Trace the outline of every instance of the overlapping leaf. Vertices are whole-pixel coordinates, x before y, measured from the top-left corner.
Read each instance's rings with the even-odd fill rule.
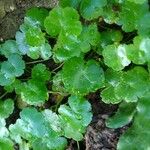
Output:
[[[120,20],[119,18],[118,24],[122,25],[122,29],[126,32],[130,32],[135,30],[136,28],[137,30],[138,23],[139,21],[145,14],[146,13],[148,12],[148,6],[147,2],[144,3],[140,5],[141,4],[137,4],[133,2],[132,2],[125,0],[127,1],[125,1],[122,3],[121,4],[122,8],[120,13],[119,16]]]
[[[44,27],[44,21],[45,19],[48,15],[48,10],[43,8],[38,8],[34,7],[32,8],[28,10],[27,9],[26,15],[27,17],[33,19],[31,20],[37,23],[35,24],[39,24],[43,29]]]
[[[54,55],[53,56],[55,60],[60,62],[65,61],[71,58],[71,57],[75,57],[75,56],[79,57],[82,51],[83,48],[84,50],[84,47],[81,47],[81,42],[78,38],[78,37],[74,35],[68,35],[67,37],[65,33],[61,33],[58,38],[58,40],[53,50],[54,51]]]
[[[4,139],[0,139],[0,149],[5,150],[9,150],[7,149],[11,150],[14,150],[13,143],[12,141],[6,138],[2,138]]]
[[[45,82],[49,80],[51,75],[49,71],[47,70],[46,66],[42,64],[39,64],[35,66],[34,67],[32,70],[32,79],[28,80],[28,82],[22,83],[21,83],[19,87],[21,88],[20,90],[16,89],[16,92],[20,94],[21,95],[21,99],[27,103],[31,105],[39,105],[43,104],[47,99],[48,101],[48,91],[46,87],[46,86]]]
[[[51,128],[49,124],[49,120],[43,116],[42,112],[38,112],[36,109],[32,108],[25,108],[20,114],[20,116],[21,118],[17,120],[16,124],[10,126],[9,128],[11,132],[11,136],[17,143],[17,139],[14,138],[18,136],[21,137],[27,140],[29,140],[29,142],[33,148],[33,149],[37,149],[37,145],[40,148],[44,146],[45,146],[46,149],[54,150],[53,149],[63,150],[66,146],[67,142],[65,138],[61,137],[60,136],[60,135]]]
[[[1,72],[6,75],[4,76],[7,78],[17,77],[21,76],[24,72],[25,67],[25,63],[22,59],[22,57],[21,57],[17,54],[12,54],[14,55],[10,55],[8,58],[8,61],[4,61],[1,65]]]
[[[98,32],[98,28],[96,24],[90,24],[92,25],[84,26],[83,25],[83,29],[80,36],[79,37],[79,38],[81,42],[81,49],[84,53],[89,51],[91,50],[91,46],[93,46],[93,47],[98,45],[100,42],[100,33]]]
[[[127,130],[128,131],[124,133],[119,140],[117,147],[118,150],[133,149],[148,149],[150,146],[149,140],[150,136],[150,131],[149,133],[150,125],[149,123],[150,121],[149,115],[150,103],[149,97],[143,97],[139,102],[137,106],[137,112],[134,118],[133,124],[132,127]]]
[[[142,18],[141,17],[138,23],[138,31],[139,35],[144,35],[145,37],[145,35],[149,36],[150,34],[150,19],[149,21],[150,16],[150,12],[147,13],[146,12]]]
[[[65,33],[61,32],[59,36],[56,44],[53,50],[54,52],[54,58],[59,61],[61,62],[62,61],[68,60],[69,58],[77,56],[78,57],[80,56],[82,52],[85,53],[91,50],[91,46],[97,46],[100,42],[100,35],[97,28],[96,24],[91,24],[93,25],[85,26],[84,26],[82,31],[80,35],[79,36],[73,35],[68,35]]]
[[[101,46],[104,48],[106,46],[113,44],[116,42],[116,43],[121,41],[123,37],[122,33],[118,30],[116,30],[110,29],[112,30],[108,30],[101,33],[101,40],[100,38]]]
[[[138,36],[134,38],[134,44],[131,44],[126,47],[127,49],[127,54],[130,60],[132,60],[133,63],[138,64],[145,64],[145,63],[150,61],[150,38],[148,37],[146,37]]]
[[[85,99],[80,97],[72,96],[69,99],[69,106],[65,105],[60,106],[59,111],[58,109],[59,114],[60,115],[58,115],[47,109],[41,112],[39,112],[34,108],[26,108],[21,111],[20,115],[20,119],[17,119],[16,123],[14,125],[10,125],[9,129],[11,133],[11,138],[15,140],[18,144],[22,141],[21,138],[25,139],[29,141],[29,143],[33,149],[38,149],[37,145],[46,149],[54,149],[63,150],[66,146],[67,142],[65,138],[61,136],[65,136],[69,138],[72,138],[78,141],[82,140],[83,136],[82,134],[84,133],[87,126],[90,122],[92,118],[91,107],[90,103]]]
[[[6,58],[10,57],[10,55],[15,54],[20,54],[19,50],[18,49],[18,45],[17,47],[16,41],[12,40],[9,40],[5,41],[5,43],[1,45],[0,52],[0,54],[4,55]]]
[[[14,103],[12,99],[7,99],[4,101],[0,100],[0,149],[5,150],[9,149],[10,150],[14,150],[13,145],[14,145],[12,141],[8,138],[9,136],[9,132],[7,128],[6,127],[6,123],[5,119],[9,117],[12,113],[14,109]]]
[[[26,33],[26,40],[28,45],[29,43],[29,45],[34,47],[35,46],[40,46],[45,43],[45,41],[44,32],[43,34],[41,30],[40,29],[40,28],[35,27],[31,27],[31,29],[30,27]]]
[[[107,0],[83,0],[81,1],[80,10],[81,14],[85,19],[90,20],[95,19],[102,15],[103,11],[103,7],[107,5]]]
[[[138,101],[138,98],[144,97],[145,93],[147,93],[149,89],[149,85],[150,81],[148,72],[143,68],[141,67],[136,67],[130,70],[126,73],[124,73],[122,81],[118,85],[115,90],[116,94],[116,96],[128,102],[134,102]]]
[[[118,0],[112,0],[110,1],[109,1],[105,7],[104,6],[102,16],[105,22],[109,24],[116,24],[118,22],[119,18],[119,14],[121,9],[121,4],[120,6]]]
[[[0,118],[8,118],[11,113],[13,112],[14,108],[14,103],[12,99],[8,99],[4,101],[0,101]]]
[[[38,59],[40,57],[46,60],[50,58],[52,54],[51,52],[51,48],[50,44],[48,44],[45,38],[45,34],[42,31],[40,27],[35,21],[36,17],[34,16],[33,15],[34,21],[30,18],[25,17],[24,22],[20,27],[21,33],[19,30],[16,34],[16,42],[18,46],[19,50],[22,54],[26,54],[33,59]],[[37,20],[38,23],[40,21],[38,17]]]
[[[11,84],[15,81],[15,77],[11,77],[11,78],[6,77],[4,73],[0,72],[0,85],[2,86],[6,86]]]
[[[146,0],[129,0],[127,1],[133,2],[137,4],[142,4],[148,1]]]
[[[5,86],[9,85],[13,83],[15,79],[15,77],[17,77],[21,76],[24,72],[25,66],[25,62],[23,61],[21,56],[17,54],[13,54],[9,56],[7,61],[2,62],[0,68],[0,85]]]

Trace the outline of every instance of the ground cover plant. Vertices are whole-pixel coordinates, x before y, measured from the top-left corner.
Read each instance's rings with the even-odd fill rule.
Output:
[[[51,10],[40,8],[32,8],[27,11],[23,22],[16,34],[15,39],[8,40],[0,45],[0,94],[0,149],[5,150],[12,150],[14,149],[27,150],[31,149],[36,150],[62,150],[66,149],[70,138],[78,142],[83,140],[86,129],[92,120],[93,112],[90,102],[88,101],[88,97],[91,93],[98,92],[101,98],[100,100],[107,104],[117,104],[118,108],[117,112],[106,120],[107,127],[112,128],[120,128],[129,124],[129,128],[120,137],[117,146],[117,150],[148,150],[150,147],[150,114],[149,112],[150,106],[150,19],[149,4],[147,0],[60,0],[59,5]],[[50,67],[50,63],[54,63],[53,68]]]

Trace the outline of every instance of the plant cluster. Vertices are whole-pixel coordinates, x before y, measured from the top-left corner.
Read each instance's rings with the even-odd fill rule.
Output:
[[[102,101],[108,104],[118,104],[119,107],[115,115],[111,117],[106,121],[106,125],[111,128],[119,128],[132,122],[131,127],[120,137],[117,147],[118,150],[124,150],[128,149],[135,150],[148,150],[150,146],[150,112],[150,74],[150,18],[149,5],[147,0],[60,0],[58,6],[49,11],[43,8],[32,8],[28,10],[25,16],[24,21],[17,32],[14,40],[8,40],[0,45],[0,54],[3,61],[0,62],[0,83],[1,87],[0,108],[0,149],[7,150],[13,150],[15,144],[18,144],[20,150],[27,150],[31,148],[34,150],[62,150],[66,148],[67,144],[67,139],[71,138],[77,141],[81,141],[88,125],[92,119],[92,112],[91,105],[85,97],[92,92],[100,91],[100,96]],[[20,116],[14,123],[8,124],[7,120],[12,117],[11,115],[15,110],[17,106],[20,110]],[[49,108],[44,107],[45,103],[51,101],[51,94],[56,96],[56,105]],[[52,70],[46,62],[53,60],[58,67]],[[32,70],[28,72],[28,68],[32,63]],[[62,102],[64,99],[68,99],[66,103]],[[27,60],[33,60],[33,62],[27,62]],[[26,80],[21,79],[27,76]],[[15,93],[15,97],[11,96]]]

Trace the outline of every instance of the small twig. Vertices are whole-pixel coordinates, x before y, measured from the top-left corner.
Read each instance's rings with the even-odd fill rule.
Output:
[[[28,65],[31,64],[39,63],[47,61],[48,60],[38,60],[34,61],[25,63]]]
[[[5,92],[4,94],[0,96],[0,100],[1,99],[7,95],[8,93],[9,92]]]
[[[57,111],[59,106],[61,103],[63,99],[62,97],[61,100],[58,101],[55,107],[55,113]]]

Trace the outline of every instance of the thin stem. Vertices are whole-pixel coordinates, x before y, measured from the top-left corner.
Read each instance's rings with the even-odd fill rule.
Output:
[[[48,93],[53,94],[58,94],[62,95],[63,93],[51,91],[48,91]]]
[[[4,94],[0,96],[0,100],[1,99],[7,95],[8,93],[9,92],[5,92]]]
[[[64,62],[61,64],[56,68],[51,71],[54,72],[60,68],[64,65]]]
[[[48,60],[38,60],[34,61],[25,63],[28,65],[31,64],[39,63],[47,61]]]
[[[77,149],[80,150],[80,146],[78,140],[77,143]]]

